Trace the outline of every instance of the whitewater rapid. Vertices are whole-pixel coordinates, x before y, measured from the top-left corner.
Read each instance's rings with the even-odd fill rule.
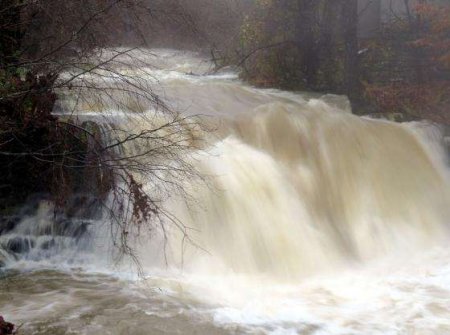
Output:
[[[183,181],[184,189],[190,197],[188,202],[176,193],[164,200],[164,207],[188,229],[190,242],[175,226],[140,237],[135,246],[146,277],[138,278],[129,262],[111,265],[110,248],[104,222],[90,225],[90,240],[62,243],[56,255],[37,251],[49,236],[38,237],[25,258],[8,260],[7,267],[12,273],[1,282],[0,314],[17,323],[25,322],[25,330],[33,334],[328,334],[450,334],[450,251],[449,247],[450,187],[442,131],[438,126],[425,123],[399,124],[352,115],[347,99],[338,96],[287,92],[253,88],[241,82],[232,70],[213,74],[211,64],[197,54],[170,50],[154,50],[135,54],[142,61],[117,70],[146,81],[171,109],[182,111],[183,115],[198,115],[210,130],[202,134],[202,148],[192,152],[189,161],[206,178],[204,182]],[[76,107],[78,115],[107,118],[135,131],[149,126],[124,107],[118,109],[117,104],[99,106],[87,99]],[[46,229],[46,215],[51,216],[51,205],[40,203],[38,214],[22,220],[13,236],[34,236]],[[143,179],[149,190],[156,189],[155,181]],[[134,145],[124,149],[135,153],[146,149]],[[31,229],[33,220],[39,220],[38,231]],[[142,113],[155,113],[149,105]]]

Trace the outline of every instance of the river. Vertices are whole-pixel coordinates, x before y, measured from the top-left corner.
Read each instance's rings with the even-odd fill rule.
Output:
[[[448,169],[440,129],[430,124],[415,122],[400,124],[352,115],[344,97],[254,88],[240,81],[233,71],[210,72],[212,64],[195,53],[158,49],[138,54],[146,63],[145,74],[141,71],[143,66],[127,67],[126,76],[138,76],[152,84],[154,90],[170,107],[189,115],[199,114],[212,127],[204,136],[202,149],[192,153],[191,162],[208,181],[204,183],[186,181],[182,184],[193,199],[187,204],[175,195],[164,200],[164,206],[189,228],[189,238],[195,243],[187,243],[176,229],[163,236],[158,232],[142,236],[135,246],[145,275],[139,277],[131,261],[113,262],[107,232],[108,222],[101,221],[90,224],[91,235],[87,240],[62,235],[56,240],[47,226],[52,213],[52,204],[41,202],[33,214],[25,214],[13,231],[0,237],[3,246],[16,237],[25,239],[29,246],[20,257],[4,256],[6,265],[0,281],[0,314],[10,321],[22,326],[20,334],[222,334],[387,335],[450,335],[450,254],[449,243],[450,194]],[[131,112],[110,107],[100,111],[91,109],[85,104],[75,112],[81,115],[102,114],[102,118],[120,119]],[[140,126],[128,120],[128,129]]]

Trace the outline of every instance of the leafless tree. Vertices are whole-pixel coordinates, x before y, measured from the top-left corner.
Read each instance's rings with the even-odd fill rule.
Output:
[[[152,74],[155,65],[148,60],[153,56],[150,51],[139,49],[139,45],[145,42],[143,12],[146,19],[155,15],[149,1],[125,0],[84,0],[79,2],[58,0],[32,1],[7,0],[0,7],[2,31],[0,41],[4,47],[0,71],[4,84],[15,83],[0,90],[0,117],[5,125],[1,133],[0,156],[7,161],[4,168],[10,177],[9,190],[15,187],[21,174],[30,170],[42,170],[31,180],[52,184],[42,186],[53,194],[56,207],[63,210],[70,196],[78,192],[91,194],[111,220],[111,233],[119,255],[127,254],[137,261],[129,240],[143,229],[152,230],[159,229],[166,236],[170,224],[180,230],[188,240],[188,228],[164,208],[163,201],[175,191],[186,199],[190,197],[184,186],[185,181],[204,180],[191,163],[191,154],[202,146],[203,134],[206,130],[198,116],[184,116],[171,108],[154,93],[155,81]],[[166,17],[187,20],[176,11],[163,13]]]

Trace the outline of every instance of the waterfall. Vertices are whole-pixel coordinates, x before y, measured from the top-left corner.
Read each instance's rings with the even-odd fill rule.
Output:
[[[134,78],[146,84],[172,110],[181,111],[183,117],[197,115],[193,124],[188,118],[155,132],[181,142],[186,149],[168,156],[155,148],[164,143],[145,139],[123,143],[115,149],[119,155],[134,157],[147,166],[155,166],[155,172],[132,171],[133,177],[155,197],[168,216],[138,235],[130,231],[130,243],[136,252],[145,276],[138,278],[129,258],[118,263],[114,258],[112,223],[95,208],[89,209],[84,194],[77,194],[68,213],[56,214],[53,204],[45,198],[36,197],[14,216],[0,218],[0,267],[18,270],[31,268],[37,271],[10,271],[16,277],[8,283],[8,290],[0,290],[0,306],[7,320],[26,323],[26,331],[93,334],[104,333],[118,334],[132,330],[141,333],[226,334],[230,333],[293,334],[449,334],[448,311],[450,273],[448,248],[450,208],[450,189],[444,128],[424,122],[397,123],[352,115],[346,97],[255,88],[244,84],[232,70],[211,73],[211,64],[195,53],[153,49],[150,53],[135,51],[134,58],[118,58],[117,72],[125,72],[129,89]],[[167,114],[142,100],[132,101],[120,90],[93,94],[86,88],[79,99],[63,93],[54,113],[64,116],[73,114],[96,129],[106,143],[118,143],[129,135],[158,128],[167,121]],[[180,164],[191,168],[202,178],[191,178],[190,174],[173,173]],[[101,83],[118,81],[100,76]],[[206,130],[196,127],[198,119]],[[161,165],[175,169],[158,169]]]
[[[446,239],[450,206],[449,187],[444,165],[425,143],[426,139],[411,126],[356,117],[318,100],[313,99],[302,105],[291,103],[269,103],[258,107],[247,115],[238,117],[226,126],[227,136],[212,142],[208,150],[195,158],[203,174],[212,176],[214,186],[192,190],[197,195],[200,209],[181,209],[178,215],[186,225],[195,228],[193,239],[207,254],[194,248],[181,251],[175,246],[181,242],[173,239],[174,254],[182,254],[187,264],[199,261],[201,270],[216,271],[218,266],[240,273],[263,273],[292,280],[353,262],[362,262],[395,253],[407,254],[419,250],[424,250]],[[196,272],[196,265],[191,265]]]
[[[156,238],[145,243],[140,252],[150,267],[163,264],[169,256],[169,264],[187,271],[230,271],[265,275],[291,280],[356,262],[362,262],[399,252],[408,253],[434,245],[446,237],[450,212],[449,180],[436,138],[440,139],[438,127],[422,125],[427,131],[419,131],[417,126],[352,116],[345,98],[329,95],[321,96],[252,88],[242,83],[231,73],[200,75],[209,65],[193,54],[179,54],[164,50],[152,60],[156,68],[146,71],[154,75],[147,78],[155,91],[174,109],[183,106],[185,114],[203,114],[203,121],[214,124],[214,132],[203,134],[203,149],[192,153],[191,162],[201,174],[209,178],[205,185],[183,181],[187,193],[193,195],[194,201],[187,206],[175,196],[165,200],[165,209],[176,216],[190,231],[190,243],[185,243],[176,228],[166,227],[170,238],[164,237],[167,248]],[[19,252],[28,252],[37,248],[34,235],[45,235],[45,249],[55,241],[50,228],[41,229],[43,224],[35,225],[27,218],[2,238],[4,248],[11,249],[12,244],[21,244]],[[106,120],[130,131],[151,128],[164,121],[161,116],[148,118],[148,123],[111,103],[95,113],[81,110],[90,119]],[[126,143],[122,149],[127,153],[145,152],[151,144],[147,141]],[[140,181],[147,184],[148,190],[157,192],[155,181],[140,175]],[[162,161],[162,157],[145,157],[141,159]],[[87,222],[81,221],[79,229],[86,230]],[[56,234],[63,236],[79,234],[72,232]],[[36,214],[38,222],[43,215],[42,211]]]

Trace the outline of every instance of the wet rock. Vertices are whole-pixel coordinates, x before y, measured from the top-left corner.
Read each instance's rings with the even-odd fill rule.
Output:
[[[73,221],[69,219],[61,218],[55,222],[54,228],[54,232],[53,230],[54,235],[65,236],[69,236],[69,238],[72,234],[73,228]]]
[[[98,198],[93,196],[87,195],[79,195],[72,198],[68,204],[66,210],[66,216],[70,218],[89,219],[101,218],[102,208]],[[91,185],[92,187],[92,183],[88,183]]]
[[[25,204],[20,210],[20,214],[23,216],[31,216],[35,215],[39,208],[40,204],[44,201],[48,201],[48,195],[43,194],[39,193],[37,193],[29,196],[25,202]]]
[[[12,252],[17,253],[21,253],[28,250],[25,249],[29,249],[28,246],[23,244],[22,238],[18,237],[17,237],[8,241],[7,245],[7,249]]]
[[[443,139],[445,153],[446,155],[446,160],[448,165],[450,165],[450,137],[447,137]]]
[[[86,235],[88,229],[89,223],[85,222],[83,222],[74,230],[73,235],[73,237],[78,240],[82,237]]]
[[[17,237],[11,239],[7,242],[7,246],[6,248],[10,251],[14,253],[18,253],[19,254],[29,252],[31,248],[33,248],[35,244],[34,240],[31,240],[27,238]]]
[[[53,229],[52,224],[48,224],[50,225],[47,225],[43,227],[39,230],[40,235],[52,235],[53,233]]]
[[[49,235],[64,236],[78,239],[87,233],[87,229],[90,223],[85,221],[81,221],[76,219],[60,218],[55,223],[51,234],[46,234]]]
[[[0,335],[7,335],[14,334],[14,328],[15,328],[14,324],[8,322],[7,323],[1,315],[0,317]]]
[[[2,235],[10,232],[19,224],[20,220],[21,220],[19,216],[6,216],[4,217],[0,217],[0,235]]]
[[[48,250],[55,247],[56,243],[57,242],[53,239],[50,240],[45,242],[41,244],[41,249],[46,250]]]

